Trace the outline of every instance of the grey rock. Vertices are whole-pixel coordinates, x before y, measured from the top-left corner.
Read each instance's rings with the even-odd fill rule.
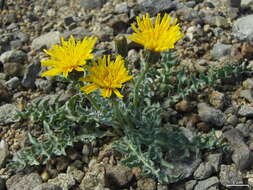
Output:
[[[227,124],[234,126],[236,126],[237,122],[238,124],[238,119],[236,115],[232,115],[228,116],[226,123]]]
[[[159,184],[161,183],[157,184],[157,190],[169,190],[167,185],[165,184]]]
[[[22,47],[23,43],[21,40],[12,40],[10,43],[11,48],[14,49]]]
[[[133,174],[130,168],[126,167],[127,166],[119,165],[115,166],[107,165],[106,168],[106,172],[108,179],[112,185],[116,185],[120,187],[124,186],[128,184],[129,184],[133,177]]]
[[[253,154],[245,143],[244,140],[243,134],[237,129],[234,128],[227,131],[223,134],[224,136],[229,142],[233,150],[232,159],[233,161],[240,170],[243,170],[248,168],[251,166],[253,159]]]
[[[18,29],[18,25],[15,23],[10,23],[12,24],[8,25],[6,29],[9,30],[17,30]]]
[[[222,16],[216,16],[210,15],[206,15],[204,18],[204,22],[207,24],[209,24],[213,26],[224,28],[228,28],[230,25],[226,18]]]
[[[94,28],[93,32],[97,34],[95,35],[102,41],[109,41],[114,32],[112,27],[106,26],[100,25],[102,24],[96,24]],[[120,20],[116,20],[119,21],[120,23]],[[95,55],[97,55],[96,52]],[[103,51],[104,53],[104,50]]]
[[[91,36],[90,32],[86,29],[83,27],[76,27],[76,28],[69,31],[65,31],[63,34],[63,37],[66,39],[68,39],[71,35],[75,37],[75,39],[80,40],[82,40],[84,36]]]
[[[12,123],[17,121],[16,117],[15,119],[17,107],[15,105],[11,104],[5,104],[1,106],[0,107],[0,124],[7,124]]]
[[[243,134],[237,129],[233,128],[229,130],[224,132],[223,135],[226,138],[233,148],[234,149],[238,149],[246,145],[244,141],[244,139]]]
[[[196,4],[196,2],[192,0],[185,2],[185,5],[190,8],[194,8]]]
[[[5,75],[10,77],[17,76],[22,76],[23,72],[23,68],[24,68],[23,64],[16,62],[8,62],[3,65],[4,67],[4,73],[7,74]]]
[[[105,167],[104,164],[96,164],[94,165],[93,165],[85,175],[85,176],[82,180],[81,184],[79,186],[80,189],[83,190],[93,190],[99,185],[103,187],[106,187],[108,184],[107,180]]]
[[[198,113],[202,121],[206,122],[207,123],[212,124],[219,127],[223,126],[223,125],[226,120],[226,116],[223,112],[218,109],[211,107],[205,103],[199,103],[198,106]]]
[[[242,97],[249,101],[249,102],[253,102],[253,89],[247,89],[245,90],[241,90],[240,93],[240,97]]]
[[[213,174],[214,170],[213,166],[208,162],[202,162],[195,171],[193,177],[194,175],[194,179],[199,179],[197,180],[205,179],[209,177]]]
[[[182,19],[183,17],[183,19],[188,21],[193,20],[197,23],[203,23],[203,22],[200,18],[198,12],[192,8],[190,8],[186,6],[184,6],[180,7],[177,11],[177,12],[180,16]]]
[[[218,43],[214,45],[212,50],[211,53],[212,57],[216,60],[218,60],[223,57],[225,56],[229,56],[231,51],[232,45],[223,44],[219,43]]]
[[[44,183],[42,184],[37,186],[32,190],[63,190],[60,186],[53,184],[48,183]]]
[[[77,168],[70,166],[67,168],[67,174],[72,175],[72,176],[76,181],[80,183],[82,180],[84,176],[84,172],[80,170],[77,169]]]
[[[5,180],[4,179],[0,177],[0,188],[1,190],[5,190],[6,189]]]
[[[0,145],[0,169],[5,166],[6,160],[9,154],[8,146],[6,142],[3,140],[1,140]]]
[[[221,169],[219,175],[220,179],[220,183],[225,186],[228,184],[243,184],[242,173],[236,169],[237,168],[233,165],[221,165]]]
[[[171,10],[176,8],[176,5],[170,0],[138,0],[137,2],[137,6],[142,10],[145,12],[147,12],[152,16],[160,12]]]
[[[175,161],[171,163],[175,167],[171,168],[162,168],[162,171],[166,174],[173,177],[174,176],[181,176],[180,180],[190,177],[199,165],[201,163],[201,159],[197,158],[193,156],[191,157],[193,158],[189,158],[188,161]]]
[[[210,188],[215,187],[213,188],[217,188],[219,183],[219,179],[216,177],[212,177],[205,180],[199,181],[198,182],[196,186],[195,186],[194,190],[210,190]]]
[[[244,81],[243,82],[243,87],[247,89],[249,89],[253,88],[253,79],[251,78],[249,78]]]
[[[240,40],[244,40],[248,39],[252,34],[253,36],[253,24],[252,26],[253,18],[253,14],[242,17],[236,20],[233,25],[233,28],[232,28],[234,36]]]
[[[16,14],[13,12],[9,13],[7,13],[6,16],[6,22],[7,24],[16,23],[17,21],[17,14]]]
[[[129,11],[127,2],[124,2],[120,3],[115,6],[115,10],[113,10],[117,13],[128,13],[128,11]]]
[[[208,155],[207,160],[207,162],[211,164],[213,167],[216,173],[217,172],[220,170],[220,166],[222,159],[222,153],[215,153],[217,154],[212,154]]]
[[[55,2],[58,7],[60,7],[67,6],[69,2],[69,0],[56,0]]]
[[[63,173],[60,173],[56,178],[48,180],[48,183],[54,184],[61,187],[62,189],[63,190],[68,190],[74,186],[76,182],[75,181],[75,180],[72,175],[67,174]]]
[[[19,32],[15,32],[14,34],[14,38],[17,39],[21,40],[21,42],[28,42],[29,38],[28,34],[18,31]]]
[[[6,184],[6,186],[8,190],[12,188],[10,187],[15,185],[23,179],[21,178],[25,176],[21,174],[17,174],[15,175],[14,175],[7,179]]]
[[[90,10],[91,9],[97,9],[102,8],[102,6],[108,1],[106,0],[80,0],[80,5],[82,8]]]
[[[9,50],[11,51],[7,51],[2,54],[1,54],[0,58],[0,62],[5,63],[10,62],[14,62],[23,63],[27,61],[27,54],[20,50]]]
[[[103,185],[99,184],[93,189],[96,190],[111,190],[108,188],[103,187]]]
[[[36,63],[34,64],[29,64],[26,68],[23,79],[22,80],[22,85],[27,88],[34,88],[35,86],[35,81],[37,77],[39,72],[40,72],[40,64]]]
[[[253,9],[253,0],[241,0],[241,7],[244,8],[248,8]]]
[[[190,180],[189,182],[188,180],[185,184],[185,190],[193,190],[195,185],[197,184],[197,180]]]
[[[224,6],[228,8],[229,7],[233,7],[240,8],[241,4],[241,0],[223,0],[222,3]]]
[[[60,39],[61,35],[59,31],[52,31],[54,32],[50,32],[42,35],[34,39],[33,40],[31,46],[32,49],[35,50],[39,50],[43,48],[50,48],[51,46],[60,42]]]
[[[243,137],[249,137],[250,133],[250,131],[247,125],[243,123],[239,123],[236,127],[236,129],[237,129],[242,133]]]
[[[242,170],[250,168],[252,164],[253,160],[253,154],[251,150],[246,146],[243,147],[235,150],[232,155],[232,159],[233,161],[240,170]]]
[[[12,78],[5,83],[6,86],[11,89],[15,89],[19,87],[21,83],[18,77],[14,77]]]
[[[23,178],[18,177],[18,181],[14,181],[13,178],[11,183],[7,181],[9,183],[7,187],[8,189],[9,190],[34,190],[34,188],[41,184],[42,184],[42,180],[40,176],[36,173],[33,173],[26,175],[22,177]]]
[[[241,106],[238,112],[238,115],[246,117],[252,117],[253,115],[253,107],[252,106],[244,105],[242,106]]]

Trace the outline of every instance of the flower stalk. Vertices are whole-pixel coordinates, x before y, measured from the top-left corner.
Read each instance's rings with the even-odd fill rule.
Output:
[[[145,54],[144,63],[144,68],[141,73],[140,76],[137,81],[134,88],[134,102],[135,108],[137,108],[139,103],[139,97],[140,85],[145,78],[145,76],[149,69],[151,64],[152,65],[155,64],[159,59],[160,58],[160,54],[159,52],[155,52],[147,50],[144,54]]]
[[[92,106],[94,108],[98,111],[100,111],[100,107],[99,106],[96,102],[89,94],[83,93],[86,98],[88,99]]]

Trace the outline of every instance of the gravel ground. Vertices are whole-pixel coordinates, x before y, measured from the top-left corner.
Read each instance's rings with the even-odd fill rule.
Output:
[[[0,0],[0,140],[0,190],[117,190],[121,189],[152,190],[215,190],[224,189],[229,184],[248,184],[253,187],[252,165],[253,161],[253,99],[252,95],[253,83],[253,76],[243,76],[241,81],[232,81],[218,89],[209,88],[201,92],[196,100],[184,100],[177,103],[171,110],[176,119],[176,125],[186,129],[190,126],[204,134],[214,129],[216,134],[224,138],[231,148],[231,155],[225,155],[219,152],[206,153],[202,159],[186,166],[178,165],[178,167],[187,168],[187,177],[183,180],[173,184],[160,184],[150,178],[141,177],[139,168],[131,169],[118,164],[117,154],[112,149],[109,143],[102,143],[94,142],[82,145],[81,151],[75,148],[67,157],[58,157],[54,162],[28,172],[9,172],[6,165],[12,154],[20,149],[26,141],[29,128],[26,123],[21,124],[14,118],[16,109],[23,110],[25,105],[37,98],[62,93],[67,100],[69,91],[65,84],[37,76],[45,69],[40,67],[40,60],[44,55],[42,50],[54,44],[59,43],[61,37],[67,38],[72,35],[79,39],[87,35],[94,35],[98,37],[99,41],[96,46],[96,55],[108,54],[115,52],[113,39],[118,36],[131,34],[132,30],[130,25],[139,13],[143,14],[147,12],[152,15],[162,12],[167,12],[171,15],[177,17],[185,35],[176,45],[176,50],[181,64],[204,71],[210,66],[228,64],[246,64],[250,71],[253,67],[253,0],[129,0]],[[139,47],[129,41],[129,49],[128,57],[131,61],[140,59]],[[96,152],[95,156],[90,156],[91,152]],[[240,189],[247,189],[246,185]]]

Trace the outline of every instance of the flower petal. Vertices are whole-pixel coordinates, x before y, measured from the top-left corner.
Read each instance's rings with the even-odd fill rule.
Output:
[[[41,77],[50,76],[55,76],[61,73],[62,73],[62,69],[56,68],[52,68],[54,69],[49,69],[49,70],[44,72],[40,75]]]
[[[117,97],[122,98],[124,97],[119,91],[118,89],[113,89],[114,94],[115,93]]]
[[[111,96],[112,92],[113,91],[109,88],[105,88],[101,90],[103,91],[102,92],[101,95],[105,98],[109,98]]]
[[[88,94],[98,89],[100,87],[95,84],[90,84],[85,86],[79,89],[83,91],[86,93],[87,94]]]

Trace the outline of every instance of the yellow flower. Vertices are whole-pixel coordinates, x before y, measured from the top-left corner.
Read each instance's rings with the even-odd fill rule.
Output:
[[[91,67],[87,66],[87,68],[90,73],[89,75],[85,77],[80,79],[81,81],[90,82],[92,83],[81,88],[81,90],[88,94],[98,89],[102,89],[101,95],[105,98],[107,98],[111,97],[113,91],[120,99],[124,96],[119,92],[118,88],[122,88],[122,83],[124,83],[127,81],[132,79],[133,77],[128,75],[128,71],[124,65],[124,61],[122,57],[121,56],[117,56],[115,61],[111,61],[109,56],[104,56],[103,59],[99,58],[97,64],[94,60],[92,65]]]
[[[138,28],[138,30],[134,24],[131,25],[134,31],[134,33],[128,38],[131,40],[139,44],[143,45],[146,49],[157,52],[165,51],[174,48],[174,44],[180,39],[184,36],[183,35],[180,31],[180,27],[177,23],[176,19],[172,20],[172,18],[167,14],[165,14],[161,21],[161,18],[159,13],[156,18],[154,24],[152,21],[148,13],[144,16],[142,16],[142,20],[139,16],[136,17]]]
[[[42,77],[47,76],[54,76],[63,73],[64,76],[67,77],[69,72],[71,72],[74,70],[78,71],[82,71],[85,70],[81,67],[86,64],[86,60],[92,59],[93,58],[93,54],[91,53],[96,42],[97,38],[91,37],[90,38],[86,37],[81,41],[76,41],[72,35],[69,40],[65,42],[63,38],[61,38],[61,45],[56,45],[52,46],[52,48],[48,50],[44,50],[51,58],[46,60],[42,60],[41,63],[43,66],[47,66],[52,67],[52,68],[45,72],[41,74]]]

